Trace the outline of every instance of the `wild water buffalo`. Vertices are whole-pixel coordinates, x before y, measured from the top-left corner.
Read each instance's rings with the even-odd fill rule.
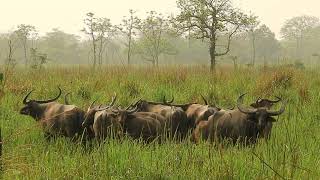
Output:
[[[187,131],[190,130],[194,129],[199,122],[205,120],[205,122],[208,118],[208,117],[221,110],[221,108],[210,106],[205,98],[201,95],[202,98],[205,103],[205,105],[200,104],[196,103],[182,104],[173,104],[167,103],[165,104],[170,105],[174,107],[178,107],[184,110],[187,116],[187,123],[186,128],[187,126]]]
[[[259,97],[256,101],[255,103],[250,104],[251,107],[256,108],[260,108],[264,107],[268,109],[272,109],[270,108],[276,103],[280,102],[281,100],[281,98],[277,97],[276,96],[277,100],[262,99]],[[266,124],[266,125],[264,129],[263,134],[262,134],[265,139],[269,139],[271,135],[271,131],[272,127],[273,126],[272,121],[268,121]]]
[[[134,139],[138,139],[142,138],[143,141],[148,143],[157,140],[161,141],[161,137],[164,133],[164,131],[166,120],[162,115],[156,113],[150,112],[135,112],[139,109],[136,107],[133,109],[129,109],[130,105],[124,110],[120,109],[112,111],[116,114],[116,119],[120,124],[123,130],[123,132]]]
[[[94,101],[90,106],[86,114],[83,122],[82,125],[84,128],[88,128],[92,129],[95,135],[95,137],[98,141],[102,141],[103,140],[107,137],[112,135],[119,136],[119,133],[120,129],[119,124],[116,120],[115,115],[111,110],[111,109],[115,102],[117,97],[116,95],[112,97],[112,101],[109,105],[104,107],[98,106],[93,107]]]
[[[63,136],[72,138],[81,137],[81,135],[85,135],[85,138],[91,137],[93,133],[89,130],[85,131],[81,126],[85,112],[79,108],[73,105],[65,105],[55,102],[60,96],[62,92],[59,87],[59,94],[55,98],[47,100],[42,101],[38,100],[27,100],[30,95],[33,91],[31,91],[27,94],[23,100],[24,107],[20,110],[20,114],[27,115],[32,117],[41,124],[41,126],[43,129],[45,137],[49,140],[51,137],[58,136]]]
[[[144,100],[140,100],[136,102],[134,106],[137,107],[138,111],[141,112],[148,112],[155,113],[159,114],[165,118],[165,127],[167,134],[170,138],[174,137],[175,138],[181,139],[185,137],[187,133],[188,129],[187,128],[187,118],[186,114],[183,110],[182,108],[169,105],[169,104],[173,102],[174,98],[169,102],[167,102],[164,97],[164,101],[163,103],[157,102],[153,102]]]
[[[282,106],[279,111],[273,111],[266,107],[257,107],[259,108],[248,107],[248,108],[243,105],[243,98],[245,93],[238,98],[237,105],[238,109],[234,110],[230,110],[216,113],[209,117],[208,121],[203,121],[199,123],[192,136],[192,141],[198,142],[200,138],[207,140],[220,142],[225,139],[230,140],[234,143],[239,142],[246,145],[251,144],[256,142],[257,138],[267,138],[264,131],[271,132],[271,127],[266,125],[270,122],[271,123],[277,121],[271,116],[278,116],[284,112],[286,103],[282,103]]]

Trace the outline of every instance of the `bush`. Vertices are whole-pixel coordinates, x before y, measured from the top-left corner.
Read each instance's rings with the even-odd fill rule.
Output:
[[[279,69],[273,72],[268,72],[270,71],[264,72],[264,74],[259,78],[258,78],[256,83],[257,85],[255,90],[256,94],[261,95],[265,95],[269,96],[273,94],[275,90],[279,89],[286,90],[292,86],[293,81],[294,73],[293,69],[289,68],[291,69]]]

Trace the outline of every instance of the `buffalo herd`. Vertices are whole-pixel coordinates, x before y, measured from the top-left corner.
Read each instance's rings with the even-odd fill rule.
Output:
[[[232,144],[238,143],[246,145],[249,144],[255,144],[259,138],[268,139],[270,138],[273,122],[276,122],[275,116],[281,115],[285,110],[286,102],[279,97],[275,100],[261,99],[260,98],[248,106],[244,105],[243,100],[246,94],[242,94],[237,100],[236,106],[231,109],[224,109],[209,105],[206,99],[201,94],[204,104],[194,102],[183,104],[174,104],[174,98],[168,101],[164,97],[162,102],[154,102],[141,99],[124,108],[116,105],[117,95],[113,96],[111,102],[107,105],[95,105],[95,101],[91,103],[90,107],[85,111],[78,107],[69,103],[66,95],[64,104],[57,102],[63,91],[59,88],[59,92],[56,97],[48,100],[38,100],[30,99],[31,91],[24,97],[23,101],[24,107],[20,110],[20,114],[31,116],[34,119],[40,124],[43,130],[45,138],[49,140],[53,137],[64,136],[76,140],[80,139],[86,141],[95,139],[100,143],[109,138],[116,138],[120,139],[127,136],[133,139],[139,139],[146,143],[155,142],[159,142],[170,139],[177,141],[188,139],[195,143],[199,143],[200,140],[219,143],[226,141]],[[272,110],[272,106],[277,103],[281,103],[280,110]]]

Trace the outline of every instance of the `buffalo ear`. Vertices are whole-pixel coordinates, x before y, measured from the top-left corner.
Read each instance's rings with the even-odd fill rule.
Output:
[[[272,117],[268,117],[268,121],[272,122],[276,122],[277,120],[276,119]]]

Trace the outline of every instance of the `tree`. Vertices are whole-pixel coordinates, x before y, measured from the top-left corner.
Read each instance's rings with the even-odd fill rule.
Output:
[[[129,11],[130,15],[127,19],[127,17],[124,17],[123,21],[122,19],[122,23],[119,28],[122,33],[124,33],[127,39],[127,41],[125,44],[126,47],[128,48],[127,53],[127,63],[130,64],[132,50],[133,38],[137,33],[134,31],[139,28],[138,27],[141,20],[136,16],[135,17],[135,13],[131,8]]]
[[[96,58],[97,52],[96,54],[97,48],[97,18],[93,16],[95,14],[90,12],[85,15],[88,16],[84,19],[84,23],[86,27],[85,27],[80,31],[82,31],[86,34],[90,36],[92,44],[93,58],[93,65],[94,69],[96,66],[97,56]]]
[[[97,56],[98,58],[98,62],[101,66],[102,62],[102,56],[106,41],[110,38],[115,31],[110,21],[110,19],[106,18],[98,18],[94,17],[94,14],[90,12],[91,13],[87,13],[87,18],[83,19],[86,26],[82,30],[84,33],[90,36],[92,44],[93,56],[93,65],[95,69],[97,62]]]
[[[1,89],[3,90],[5,86],[8,79],[8,78],[14,69],[16,65],[16,59],[14,58],[15,52],[17,48],[17,43],[18,39],[15,33],[8,33],[10,34],[6,34],[5,37],[7,40],[7,44],[6,51],[7,51],[5,60],[4,65],[4,70],[3,77],[4,75],[3,82],[0,84],[2,85]]]
[[[232,36],[238,31],[239,31],[241,26],[246,26],[249,22],[250,18],[242,12],[232,6],[231,0],[178,0],[177,5],[180,10],[180,14],[172,20],[178,30],[184,32],[191,31],[194,37],[198,39],[209,40],[210,68],[212,71],[215,70],[216,61],[216,57],[219,56],[226,55],[230,50],[230,44]],[[218,37],[227,34],[227,45],[224,45],[224,51],[220,52],[217,52],[217,41]]]
[[[48,59],[47,58],[47,54],[43,53],[39,53],[37,49],[38,48],[31,48],[30,51],[31,64],[31,68],[36,69],[42,69],[43,65],[47,63]]]
[[[70,63],[72,60],[76,62],[77,61],[81,58],[79,54],[80,54],[80,44],[79,37],[75,35],[66,33],[56,28],[55,28],[50,32],[46,33],[46,35],[41,38],[40,39],[39,43],[40,47],[39,50],[46,53],[50,59],[51,60],[57,62]]]
[[[110,19],[106,18],[98,18],[97,25],[97,29],[98,33],[97,40],[99,42],[98,51],[98,62],[100,66],[102,63],[102,58],[103,52],[105,49],[107,41],[108,42],[109,42],[113,35],[116,31],[116,30],[112,25],[110,21]]]
[[[159,56],[162,54],[174,54],[176,53],[175,49],[167,39],[166,37],[169,33],[168,28],[169,30],[169,27],[168,20],[164,18],[161,14],[159,14],[154,11],[149,11],[146,19],[142,20],[139,26],[139,30],[141,34],[141,36],[137,44],[136,50],[138,54],[139,54],[147,61],[151,62],[154,66],[159,64]]]
[[[257,54],[258,56],[263,58],[265,65],[266,63],[266,59],[269,58],[275,58],[279,52],[280,48],[280,45],[278,41],[275,37],[275,35],[265,24],[262,25],[254,31],[254,33],[256,37],[256,48]]]
[[[252,21],[249,21],[248,27],[248,31],[251,37],[252,51],[252,66],[256,65],[255,64],[256,56],[256,30],[258,27],[260,22],[256,20],[258,18],[256,17],[255,17],[250,20]]]
[[[25,64],[27,67],[28,63],[28,53],[27,55],[28,47],[28,40],[33,37],[34,39],[37,35],[37,31],[35,27],[31,25],[21,24],[17,27],[18,29],[14,32],[16,33],[23,48],[24,54]]]
[[[306,37],[306,46],[304,46],[304,51],[306,55],[312,55],[310,56],[314,59],[316,57],[318,63],[320,59],[320,25],[316,27],[311,29],[307,34]]]
[[[248,62],[249,59],[251,61],[252,56],[250,50],[252,46],[251,40],[248,33],[246,32],[242,32],[235,35],[234,36],[232,41],[230,45],[230,52],[228,53],[231,60],[232,60],[233,57],[237,57],[237,62],[240,62],[248,64],[252,64],[252,62]]]
[[[302,44],[304,39],[307,32],[319,25],[319,18],[311,16],[309,16],[303,15],[305,16],[301,16],[290,18],[292,19],[287,20],[281,29],[280,34],[281,32],[282,37],[288,41],[295,41],[296,43],[296,58],[300,59],[301,58],[301,54]]]

